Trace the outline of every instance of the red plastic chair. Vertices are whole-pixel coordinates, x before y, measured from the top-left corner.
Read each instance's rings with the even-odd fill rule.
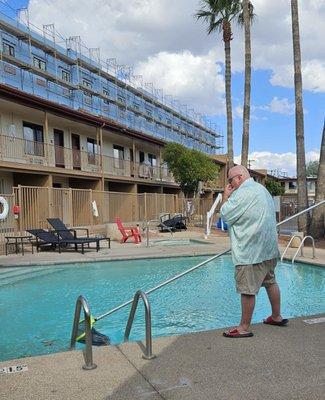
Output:
[[[135,244],[137,244],[142,241],[140,232],[139,231],[138,227],[129,227],[125,228],[122,223],[119,217],[116,218],[116,223],[119,230],[122,235],[121,243],[125,243],[128,239],[133,237],[134,240],[133,240]]]

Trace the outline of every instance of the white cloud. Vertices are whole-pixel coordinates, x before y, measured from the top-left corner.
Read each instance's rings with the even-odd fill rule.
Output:
[[[257,151],[249,154],[248,158],[249,158],[251,164],[251,168],[256,169],[278,170],[282,171],[287,172],[289,176],[296,176],[296,154],[291,152],[283,153],[276,153],[265,151]],[[320,154],[318,150],[313,150],[306,153],[306,164],[310,161],[318,161]],[[240,163],[241,155],[234,157],[236,163]]]
[[[295,111],[295,105],[294,103],[290,103],[287,98],[279,99],[278,97],[274,97],[271,101],[269,105],[267,106],[272,113],[277,113],[287,115],[293,115]]]
[[[254,0],[255,12],[257,16],[252,26],[252,64],[255,69],[272,70],[272,77],[270,81],[272,85],[292,88],[294,84],[293,79],[293,60],[290,1],[284,0],[270,1],[264,0]],[[299,2],[299,16],[302,62],[303,89],[315,92],[325,92],[325,53],[323,47],[323,40],[325,33],[325,0],[305,0]],[[234,39],[232,43],[233,62],[236,70],[243,71],[244,65],[242,47],[243,34],[242,30],[235,29]],[[237,41],[238,36],[241,40]]]
[[[234,117],[241,118],[243,118],[243,107],[241,106],[236,106],[234,109]]]
[[[41,28],[43,24],[55,23],[56,29],[66,37],[80,35],[85,43],[90,47],[101,47],[103,58],[116,58],[120,64],[134,64],[162,51],[173,53],[186,49],[196,54],[206,54],[213,46],[213,38],[207,38],[204,27],[199,23],[195,23],[194,14],[198,6],[198,0],[91,0],[29,0],[30,20]]]
[[[302,65],[302,70],[303,88],[307,89],[316,93],[325,91],[325,60],[324,62],[317,60],[312,60]],[[293,87],[294,83],[293,79],[294,75],[294,70],[292,65],[278,65],[280,66],[274,67],[272,76],[270,80],[271,84],[284,87]]]
[[[270,102],[269,104],[261,106],[252,106],[252,111],[257,111],[261,110],[284,115],[294,115],[295,113],[295,104],[294,102],[290,103],[288,99],[286,98],[279,99],[276,95]],[[304,109],[304,114],[308,114],[308,110]]]
[[[165,93],[171,93],[183,102],[187,102],[192,105],[198,110],[206,114],[220,115],[225,113],[224,98],[223,99],[224,87],[224,81],[220,65],[215,63],[215,55],[214,51],[210,51],[206,56],[194,56],[190,51],[184,51],[180,53],[173,53],[161,52],[136,65],[135,70],[136,75],[142,73],[146,78],[146,80],[153,82],[156,87],[159,86],[164,88]]]

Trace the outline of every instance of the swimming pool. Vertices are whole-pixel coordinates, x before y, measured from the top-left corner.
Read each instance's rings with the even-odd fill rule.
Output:
[[[21,275],[22,268],[0,270],[0,307],[1,321],[0,360],[6,360],[25,356],[51,353],[68,349],[76,298],[81,294],[85,295],[89,302],[93,316],[97,316],[132,298],[137,289],[147,290],[161,282],[199,263],[209,257],[187,257],[160,259],[105,262],[30,268],[25,270],[26,276]],[[152,311],[152,328],[154,337],[173,335],[224,327],[238,323],[240,312],[239,296],[235,293],[234,270],[229,256],[223,256],[213,261],[205,266],[149,295]],[[282,291],[283,315],[288,318],[325,312],[325,269],[304,264],[279,264],[277,272],[278,281]],[[115,344],[122,341],[130,306],[96,323],[96,329],[108,335]],[[257,299],[253,322],[261,322],[270,312],[265,291],[262,289]],[[140,304],[129,340],[144,339],[144,311]]]

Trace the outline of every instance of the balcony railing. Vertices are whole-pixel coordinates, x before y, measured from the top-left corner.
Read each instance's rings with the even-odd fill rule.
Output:
[[[99,154],[91,153],[81,150],[58,146],[41,142],[27,140],[23,138],[11,136],[0,135],[0,160],[22,164],[40,165],[67,169],[72,170],[78,170],[97,173],[99,174],[103,172],[108,175],[139,178],[157,181],[174,182],[173,178],[166,166],[153,166],[113,157],[103,155],[101,164],[101,158]]]

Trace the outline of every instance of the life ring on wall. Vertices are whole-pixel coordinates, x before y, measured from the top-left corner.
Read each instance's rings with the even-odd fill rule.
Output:
[[[3,197],[0,196],[0,204],[2,205],[3,209],[3,210],[0,214],[0,220],[2,220],[6,219],[9,211],[9,206],[7,200]]]

